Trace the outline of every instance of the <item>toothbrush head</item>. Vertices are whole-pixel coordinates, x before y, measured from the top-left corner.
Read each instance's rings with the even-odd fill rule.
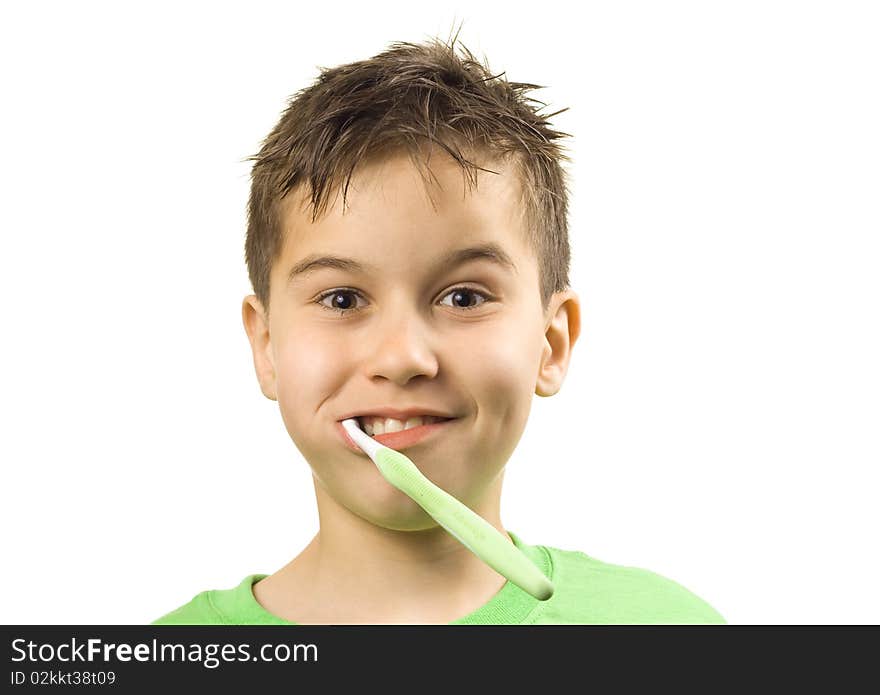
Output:
[[[352,417],[341,422],[343,427],[355,443],[376,463],[376,454],[382,449],[388,448],[378,442],[361,430],[357,420]]]

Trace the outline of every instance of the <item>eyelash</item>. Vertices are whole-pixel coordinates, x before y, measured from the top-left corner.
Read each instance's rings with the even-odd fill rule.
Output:
[[[337,288],[323,294],[316,299],[315,303],[327,310],[331,311],[340,315],[340,317],[349,313],[360,311],[356,308],[350,309],[338,309],[324,305],[323,302],[327,297],[332,297],[338,294],[350,293],[360,295],[359,291],[348,288]],[[443,296],[445,297],[457,291],[463,290],[483,297],[485,301],[472,307],[465,308],[457,307],[465,311],[472,311],[488,301],[492,301],[491,297],[485,293],[477,289],[465,286],[461,286],[453,288]]]

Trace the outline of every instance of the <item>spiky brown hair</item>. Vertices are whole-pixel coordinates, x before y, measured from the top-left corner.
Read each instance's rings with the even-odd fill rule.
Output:
[[[512,162],[520,184],[525,240],[538,259],[540,300],[546,313],[552,293],[569,287],[568,193],[566,173],[560,162],[569,161],[558,140],[570,135],[551,129],[548,119],[568,109],[541,116],[531,104],[547,105],[524,94],[543,86],[507,81],[503,72],[496,76],[461,43],[461,56],[454,50],[457,36],[449,44],[434,38],[422,44],[395,42],[373,58],[322,70],[315,82],[292,96],[277,125],[263,142],[259,152],[245,161],[253,161],[245,254],[250,281],[265,310],[269,312],[270,272],[284,245],[280,201],[300,185],[310,194],[313,222],[325,212],[329,198],[342,187],[344,212],[348,187],[357,166],[405,147],[427,186],[430,177],[424,153],[433,144],[443,148],[462,167],[469,189],[477,184],[477,171],[495,172],[466,159],[465,154]]]

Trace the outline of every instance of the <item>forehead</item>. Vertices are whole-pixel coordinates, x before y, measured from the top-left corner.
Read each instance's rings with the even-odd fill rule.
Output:
[[[467,254],[455,253],[468,247],[482,249],[483,253],[472,252],[470,257],[497,261],[514,269],[529,253],[525,247],[524,218],[520,183],[512,162],[485,158],[474,162],[487,170],[477,172],[476,186],[468,186],[464,169],[443,150],[434,148],[421,171],[405,151],[374,159],[362,165],[351,178],[343,206],[342,185],[331,191],[323,214],[313,222],[309,193],[303,186],[281,200],[281,217],[284,239],[281,257],[287,270],[317,257],[353,255],[359,251],[375,258],[380,250],[387,255],[409,254],[414,267],[427,258],[451,261],[464,259]]]

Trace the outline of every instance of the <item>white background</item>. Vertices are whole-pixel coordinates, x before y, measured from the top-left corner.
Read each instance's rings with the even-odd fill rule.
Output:
[[[530,421],[506,474],[502,521],[527,542],[583,551],[607,562],[644,567],[676,580],[715,606],[732,623],[880,622],[878,531],[880,268],[880,41],[875,2],[615,2],[545,6],[507,2],[418,5],[410,2],[312,3],[4,3],[0,21],[0,62],[3,66],[0,141],[0,287],[3,301],[0,376],[3,562],[0,622],[40,624],[145,624],[209,588],[230,588],[251,572],[274,572],[299,552],[318,529],[310,471],[288,437],[277,409],[259,390],[240,316],[241,299],[250,292],[243,252],[249,164],[291,95],[327,67],[372,56],[395,42],[447,36],[463,20],[459,40],[511,80],[547,85],[531,95],[547,103],[556,127],[570,134],[572,285],[583,301],[583,330],[563,389],[555,398],[535,398]]]

